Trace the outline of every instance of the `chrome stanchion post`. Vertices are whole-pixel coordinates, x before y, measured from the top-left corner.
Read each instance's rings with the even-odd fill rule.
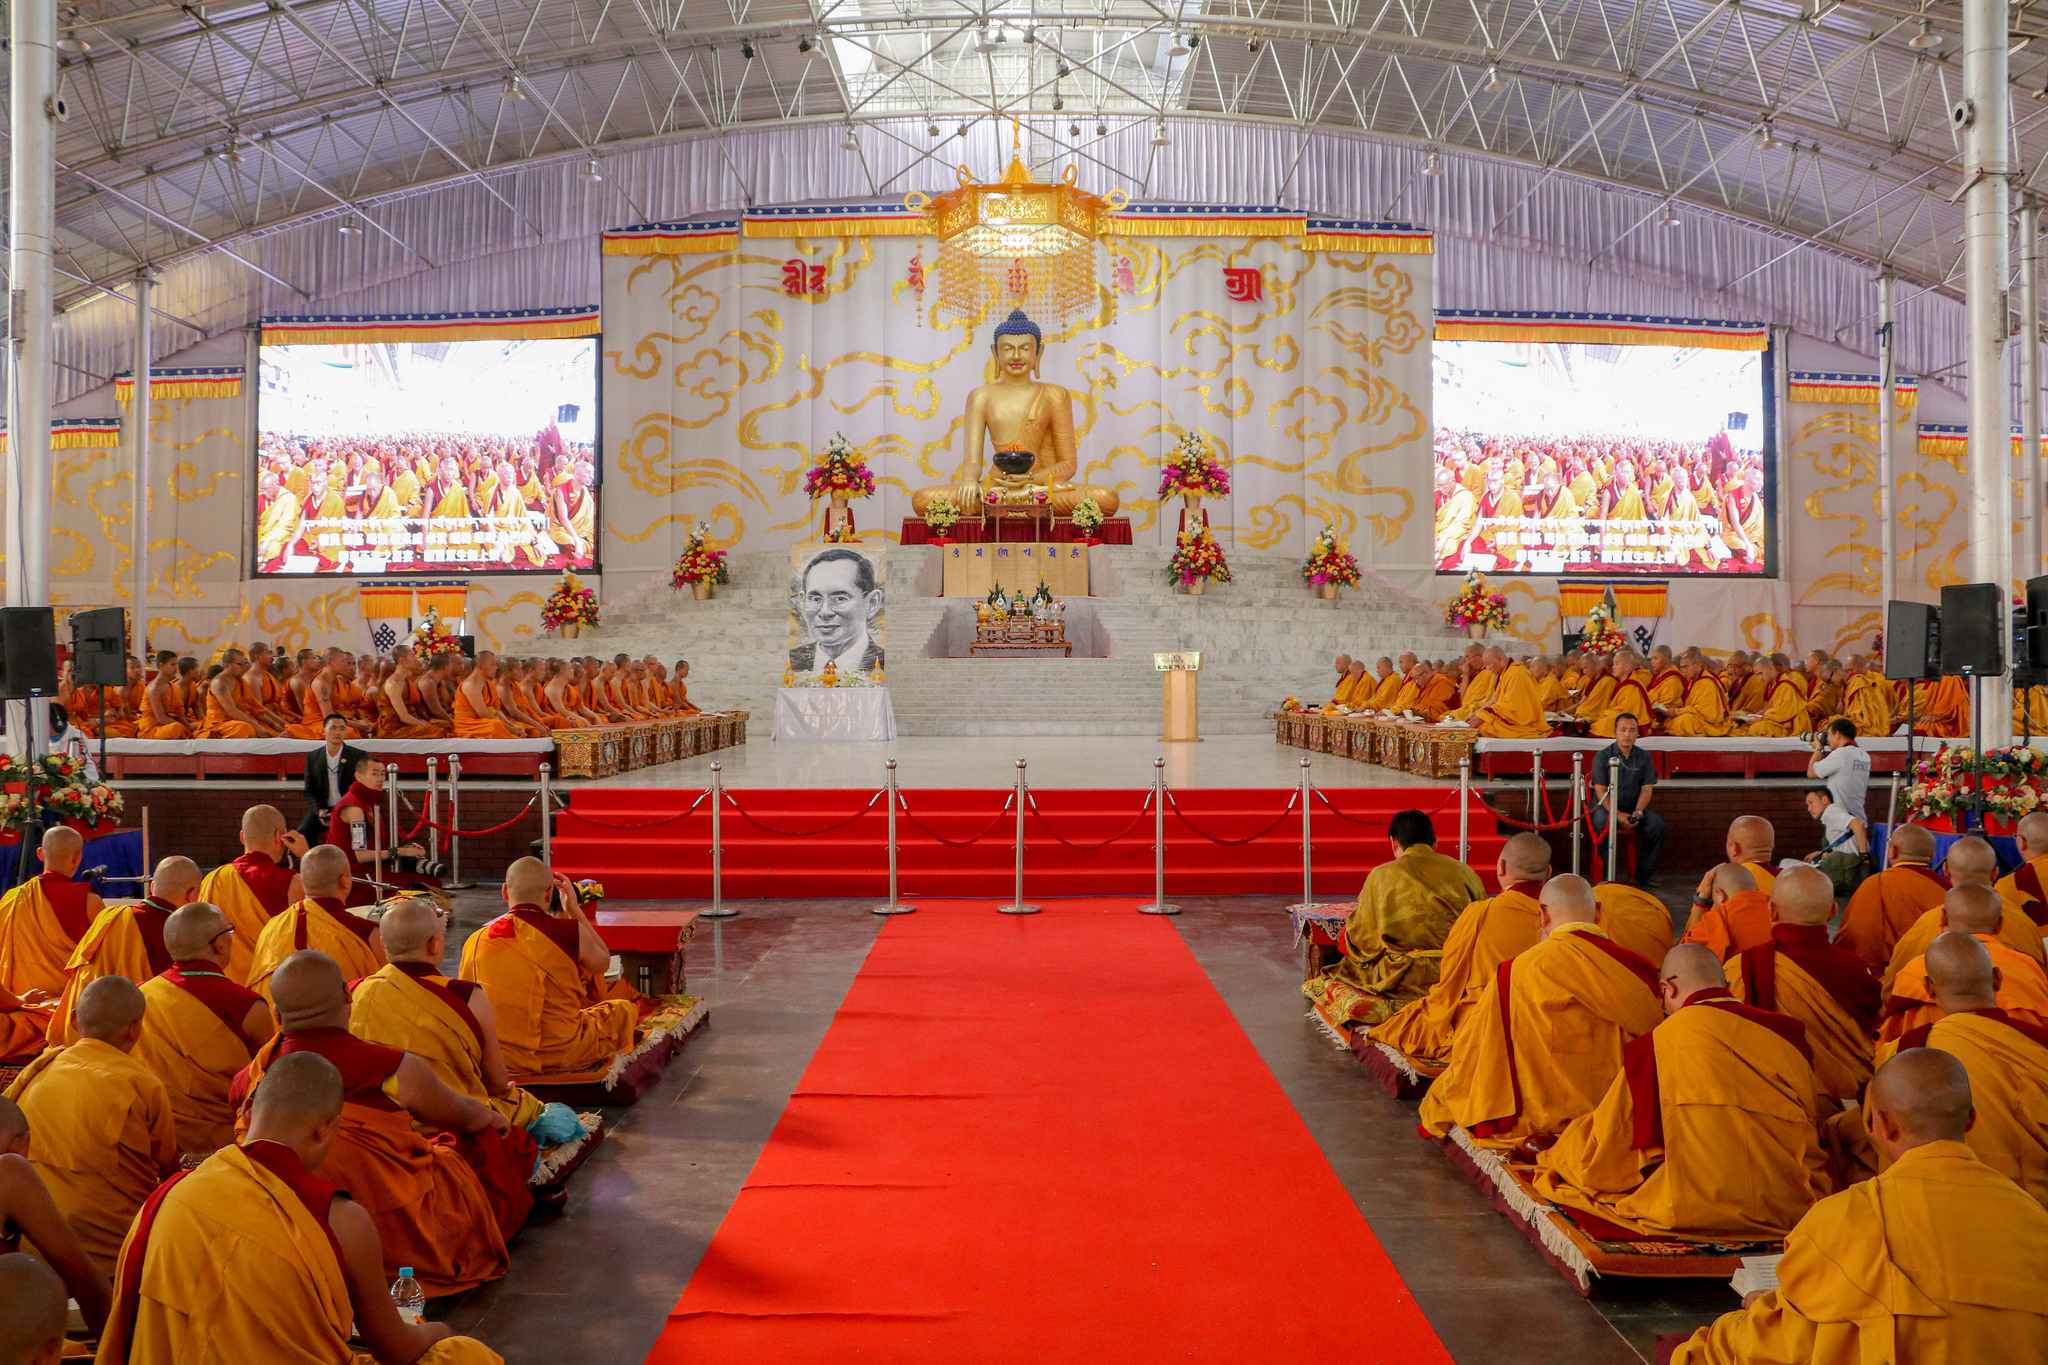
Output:
[[[1155,757],[1153,795],[1155,806],[1155,895],[1152,902],[1138,907],[1139,914],[1174,915],[1180,913],[1180,906],[1166,902],[1164,887],[1164,812],[1166,800],[1164,778],[1164,757]]]
[[[1016,806],[1015,848],[1015,892],[1012,904],[999,907],[999,912],[1007,914],[1034,914],[1039,912],[1040,906],[1025,903],[1022,898],[1023,888],[1025,841],[1025,808],[1027,799],[1026,760],[1020,757],[1016,762],[1015,802]]]
[[[387,763],[385,767],[386,787],[387,824],[395,844],[399,832],[402,828],[399,812],[400,808],[399,769],[396,763]],[[381,837],[378,846],[383,847]]]
[[[142,859],[144,876],[148,878],[153,872],[153,866],[150,861],[150,813],[148,805],[143,805],[141,815]]]
[[[1460,759],[1459,772],[1458,861],[1469,862],[1469,808],[1471,765],[1469,757]]]
[[[1584,789],[1583,785],[1584,775],[1583,771],[1584,753],[1576,749],[1573,753],[1573,768],[1571,782],[1571,800],[1570,815],[1571,825],[1572,871],[1574,875],[1580,875],[1582,862],[1582,828]]]
[[[1618,813],[1618,777],[1622,760],[1617,757],[1610,760],[1608,792],[1608,851],[1605,869],[1606,881],[1618,881],[1618,838],[1619,834]]]
[[[872,913],[879,915],[914,914],[916,907],[903,904],[898,900],[897,775],[897,759],[888,759],[885,764],[885,800],[887,807],[887,845],[888,901],[885,905],[873,907]]]
[[[1532,826],[1539,826],[1544,823],[1542,816],[1542,802],[1544,783],[1544,774],[1541,749],[1532,751],[1532,782],[1528,823]]]
[[[1297,795],[1301,805],[1302,889],[1302,900],[1290,909],[1306,910],[1313,905],[1311,807],[1312,793],[1310,771],[1311,761],[1306,755],[1299,760],[1300,775]]]
[[[434,827],[440,822],[439,805],[439,779],[438,758],[430,755],[425,762],[426,774],[425,811],[428,822],[427,831],[427,843],[428,861],[437,866],[441,861],[440,831]]]
[[[711,764],[711,868],[712,896],[711,905],[700,913],[700,917],[714,920],[734,917],[739,912],[724,905],[722,899],[722,835],[721,808],[724,797],[722,786],[722,764],[715,761]]]
[[[475,884],[463,880],[460,857],[461,838],[460,829],[461,820],[460,789],[461,765],[459,755],[450,755],[448,762],[447,774],[448,808],[448,845],[449,855],[447,888],[452,889],[467,889]]]
[[[551,836],[552,816],[551,763],[543,762],[539,764],[539,794],[538,805],[540,813],[540,855],[543,863],[551,863]]]

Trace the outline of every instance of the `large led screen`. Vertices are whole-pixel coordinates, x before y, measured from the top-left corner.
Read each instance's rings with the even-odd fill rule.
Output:
[[[1433,351],[1435,556],[1439,572],[1555,574],[1740,575],[1769,573],[1773,565],[1765,353],[1638,345],[1437,341]]]
[[[256,572],[263,574],[321,575],[432,572],[549,572],[596,567],[597,340],[582,339],[266,346],[261,350]]]

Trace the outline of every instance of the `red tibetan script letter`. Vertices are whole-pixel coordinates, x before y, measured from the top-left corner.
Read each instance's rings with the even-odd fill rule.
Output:
[[[786,295],[793,297],[825,294],[826,267],[822,265],[808,265],[800,259],[793,258],[785,261],[782,267],[782,286]]]
[[[1253,267],[1225,267],[1223,271],[1227,295],[1234,301],[1247,302],[1261,301],[1264,296],[1262,271]]]

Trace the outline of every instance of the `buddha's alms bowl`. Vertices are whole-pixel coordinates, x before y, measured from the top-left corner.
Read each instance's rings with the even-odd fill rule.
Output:
[[[992,457],[995,467],[1004,474],[1013,476],[1027,474],[1035,463],[1035,453],[1029,450],[1017,450],[999,449],[994,451]]]

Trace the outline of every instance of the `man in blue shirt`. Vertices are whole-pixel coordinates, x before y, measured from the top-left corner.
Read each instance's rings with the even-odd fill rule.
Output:
[[[1640,733],[1639,718],[1625,711],[1615,719],[1615,742],[1596,753],[1591,777],[1596,806],[1592,813],[1595,834],[1604,849],[1608,838],[1609,782],[1614,784],[1614,803],[1620,828],[1634,833],[1638,842],[1635,879],[1639,885],[1652,886],[1667,824],[1660,815],[1649,809],[1657,776],[1650,755],[1636,746]],[[1607,868],[1608,880],[1620,880],[1617,868]]]

